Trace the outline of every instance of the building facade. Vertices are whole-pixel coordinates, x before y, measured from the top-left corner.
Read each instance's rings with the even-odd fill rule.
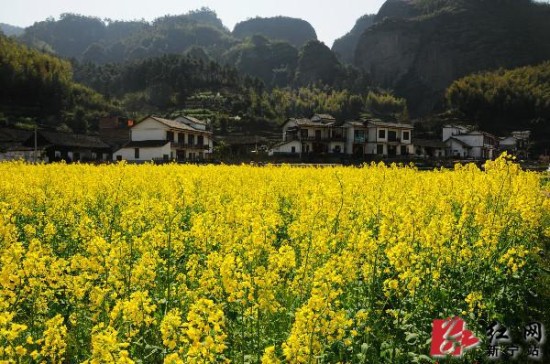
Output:
[[[472,129],[471,127],[459,125],[444,125],[442,132],[442,137],[447,149],[446,153],[448,157],[483,159],[491,159],[495,157],[498,147],[498,138],[490,133]]]
[[[110,160],[111,152],[110,146],[103,142],[98,136],[78,134],[39,130],[36,136],[36,145],[38,149],[43,151],[40,156],[43,161],[48,162],[64,161],[67,162],[102,162]],[[29,148],[33,148],[35,144],[35,138],[32,134],[23,145]]]
[[[513,131],[510,136],[500,138],[499,143],[499,153],[505,152],[505,151],[522,159],[527,159],[531,156],[529,155],[530,143],[530,139],[531,131]]]
[[[342,125],[337,125],[333,117],[327,115],[315,115],[310,119],[289,119],[283,126],[282,134],[283,142],[274,147],[271,154],[301,155],[306,154],[345,154],[360,157],[368,155],[375,155],[387,157],[404,156],[414,153],[414,149],[412,145],[412,134],[413,126],[409,124],[385,122],[380,120],[374,119],[363,121],[353,121],[347,122]]]
[[[337,126],[334,118],[329,115],[315,115],[310,119],[296,119],[292,118],[283,124],[282,133],[282,142],[278,144],[271,150],[270,154],[303,155],[314,154],[318,155],[325,154],[345,154],[346,135],[344,126]]]
[[[355,156],[374,155],[387,157],[406,156],[414,154],[414,148],[412,144],[412,132],[414,128],[411,124],[387,122],[375,119],[371,119],[361,122],[356,121],[344,123],[347,133],[346,152]]]
[[[149,116],[144,119],[130,128],[130,142],[125,145],[113,153],[113,160],[142,161],[192,161],[209,159],[213,149],[212,133],[208,131],[206,123],[197,119],[190,117],[182,117],[172,120],[161,118],[154,116]]]

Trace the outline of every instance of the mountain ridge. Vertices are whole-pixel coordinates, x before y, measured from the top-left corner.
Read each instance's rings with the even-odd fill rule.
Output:
[[[276,40],[285,41],[296,47],[301,47],[311,40],[317,40],[317,35],[315,30],[310,23],[302,19],[283,16],[277,16],[275,17],[258,17],[239,22],[235,26],[232,33],[234,36],[241,39],[255,35],[261,35],[272,40]]]
[[[19,36],[23,34],[24,32],[24,28],[4,23],[0,23],[0,31],[6,35],[7,36]]]
[[[510,68],[535,64],[550,58],[550,6],[538,4],[528,0],[511,1],[505,0],[480,1],[464,0],[420,1],[390,0],[381,8],[384,18],[366,30],[361,36],[355,55],[355,65],[369,74],[374,84],[394,90],[396,94],[407,99],[412,112],[417,115],[427,114],[444,108],[444,91],[454,80],[472,73],[502,68]],[[395,7],[396,11],[392,14],[391,5],[404,5]]]

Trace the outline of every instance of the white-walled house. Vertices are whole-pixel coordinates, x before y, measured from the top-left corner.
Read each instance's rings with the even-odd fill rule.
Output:
[[[346,144],[346,148],[347,154],[352,154],[357,156],[370,155],[376,155],[388,157],[412,155],[414,152],[414,148],[412,144],[412,132],[414,128],[411,124],[402,123],[386,122],[375,119],[371,119],[363,122],[352,121],[344,124],[347,133]]]
[[[460,125],[445,125],[443,128],[442,135],[443,141],[447,147],[447,156],[456,157],[482,159],[490,159],[494,158],[498,147],[498,141],[497,137],[489,133],[477,130],[473,130],[469,127]]]
[[[164,161],[175,160],[179,161],[208,159],[213,149],[212,133],[207,130],[206,123],[194,118],[188,117],[182,117],[172,120],[161,118],[154,116],[149,116],[130,128],[130,142],[125,145],[113,154],[113,160],[141,161],[162,160]]]
[[[337,126],[333,117],[329,115],[322,114],[320,115],[315,115],[310,119],[303,118],[299,119],[290,118],[283,124],[282,131],[282,142],[278,144],[270,151],[270,155],[280,154],[291,155],[316,154],[336,154],[345,153],[345,139],[346,137],[345,128],[341,126]]]
[[[409,155],[414,153],[412,142],[412,132],[413,128],[411,124],[387,122],[375,119],[363,121],[351,121],[339,126],[330,115],[315,115],[310,119],[290,119],[283,125],[282,136],[283,141],[274,147],[270,154],[285,154],[289,155],[314,154],[344,154],[360,156],[371,155],[378,155],[388,157]]]

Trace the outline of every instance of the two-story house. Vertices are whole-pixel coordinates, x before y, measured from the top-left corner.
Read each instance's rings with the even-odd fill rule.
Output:
[[[362,122],[354,121],[344,123],[347,135],[346,140],[346,150],[348,154],[352,154],[356,156],[373,155],[386,156],[384,157],[405,156],[415,153],[412,143],[412,132],[414,128],[411,124],[392,122],[387,122],[375,119],[371,119]]]
[[[505,137],[501,137],[499,141],[499,153],[506,151],[507,152],[520,158],[525,159],[529,158],[530,137],[531,133],[530,131],[513,131],[509,136]]]
[[[180,161],[208,159],[213,149],[212,133],[208,131],[206,123],[197,119],[190,117],[180,117],[175,120],[171,120],[153,116],[149,116],[144,119],[130,128],[130,142],[125,145],[113,154],[113,160],[143,161],[160,160],[164,161],[175,160]]]
[[[334,118],[329,115],[315,115],[309,119],[304,118],[300,119],[290,118],[283,124],[282,133],[282,142],[277,145],[271,150],[270,154],[302,155],[307,154],[334,154],[345,153],[345,145],[346,137],[345,128],[341,126],[337,126]]]
[[[446,156],[481,159],[490,159],[494,158],[498,147],[498,141],[497,137],[489,133],[473,129],[472,127],[460,125],[444,125],[442,132],[442,137],[443,141],[446,145],[447,151]]]

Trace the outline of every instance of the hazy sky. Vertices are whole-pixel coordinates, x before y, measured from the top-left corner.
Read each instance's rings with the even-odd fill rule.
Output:
[[[320,40],[331,46],[333,41],[348,32],[353,26],[358,18],[365,14],[377,12],[385,0],[230,0],[10,0],[0,0],[0,22],[23,27],[27,27],[37,21],[44,20],[49,17],[58,18],[61,13],[73,13],[117,20],[143,19],[150,21],[158,17],[169,14],[173,15],[185,13],[205,6],[215,10],[226,26],[231,30],[237,22],[256,16],[264,17],[282,15],[301,18],[311,23],[315,29]]]

